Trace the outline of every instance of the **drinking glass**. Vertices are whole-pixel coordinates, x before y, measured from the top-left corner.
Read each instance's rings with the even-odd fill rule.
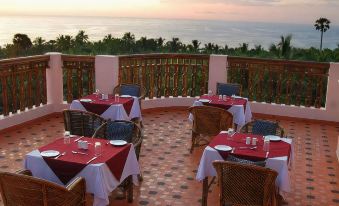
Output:
[[[95,156],[100,156],[102,153],[102,147],[100,142],[95,142],[94,150]]]
[[[265,138],[263,146],[263,150],[266,152],[269,152],[269,146],[270,140],[266,138]]]
[[[115,101],[118,102],[119,102],[120,99],[119,94],[115,94]]]
[[[96,89],[96,93],[95,93],[98,98],[100,98],[100,90],[98,89]]]
[[[65,131],[64,136],[64,144],[70,144],[70,132],[69,131]]]
[[[212,90],[209,90],[208,92],[208,96],[211,97],[213,94]]]

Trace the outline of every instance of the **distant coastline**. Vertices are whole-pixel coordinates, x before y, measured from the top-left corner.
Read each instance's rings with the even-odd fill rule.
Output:
[[[112,17],[70,17],[42,16],[0,16],[0,46],[2,47],[8,43],[12,43],[13,34],[22,33],[26,34],[31,38],[41,37],[47,40],[54,39],[62,34],[75,36],[79,30],[85,30],[91,41],[98,41],[108,34],[112,34],[113,37],[121,38],[125,32],[129,32],[133,33],[137,39],[144,36],[151,38],[157,38],[162,37],[169,40],[175,37],[179,38],[183,43],[189,43],[194,39],[199,40],[202,44],[213,43],[222,46],[238,47],[241,43],[247,43],[249,48],[253,48],[257,45],[261,45],[266,49],[273,43],[277,43],[282,35],[292,34],[292,46],[302,48],[319,47],[320,33],[315,30],[311,21],[309,25],[303,24],[275,23],[251,22],[230,22],[218,20],[158,19],[137,18],[125,17],[120,18]],[[330,30],[325,33],[324,38],[324,48],[335,49],[339,43],[339,26],[333,24]]]

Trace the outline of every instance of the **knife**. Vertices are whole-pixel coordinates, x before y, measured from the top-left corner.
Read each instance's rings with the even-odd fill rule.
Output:
[[[80,137],[73,141],[76,142],[83,138],[85,136],[82,136]]]
[[[94,157],[85,163],[88,164],[97,158],[97,156]]]

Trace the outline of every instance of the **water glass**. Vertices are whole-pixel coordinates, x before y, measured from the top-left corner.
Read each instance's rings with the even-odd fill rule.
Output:
[[[269,145],[270,141],[268,140],[269,141],[265,140],[264,139],[263,149],[265,152],[269,152]]]
[[[208,96],[211,97],[213,94],[212,90],[209,90],[208,92]]]
[[[102,153],[102,147],[100,142],[95,142],[94,149],[95,156],[100,156]]]
[[[119,102],[120,98],[119,94],[115,94],[115,102]]]
[[[100,90],[98,89],[97,88],[95,93],[98,98],[100,98]]]
[[[65,131],[64,136],[64,144],[70,144],[70,132],[69,131]]]

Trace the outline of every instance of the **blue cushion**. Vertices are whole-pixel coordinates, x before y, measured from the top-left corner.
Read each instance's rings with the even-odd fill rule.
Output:
[[[138,85],[121,85],[120,90],[120,95],[129,95],[137,97],[141,96],[140,95],[140,86]]]
[[[134,124],[131,122],[122,122],[114,121],[110,121],[108,122],[107,123],[107,129],[106,134],[107,132],[107,139],[114,140],[124,140],[127,142],[131,143],[133,136]]]
[[[230,96],[235,95],[239,96],[240,94],[240,87],[239,85],[229,84],[217,83],[217,93],[220,95],[225,95]]]
[[[252,134],[265,135],[263,136],[270,135],[276,135],[276,131],[278,127],[278,123],[269,121],[261,120],[255,120],[255,121],[252,128]]]
[[[252,161],[244,159],[238,158],[232,155],[228,155],[227,159],[226,160],[226,161],[235,162],[243,164],[255,165],[263,167],[265,167],[266,163],[266,161]]]

